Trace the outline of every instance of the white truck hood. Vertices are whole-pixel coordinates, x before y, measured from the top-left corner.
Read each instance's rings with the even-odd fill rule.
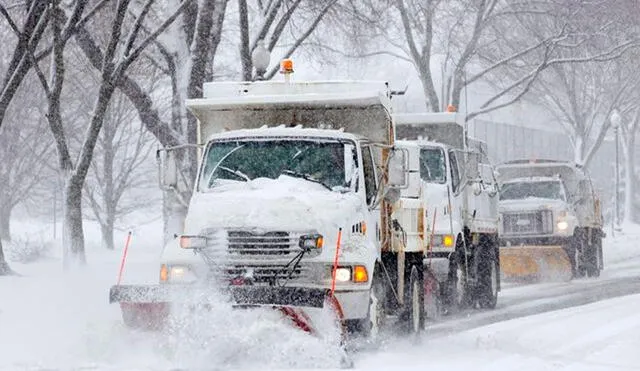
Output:
[[[356,194],[330,191],[323,186],[306,180],[283,176],[274,180],[265,178],[215,188],[209,192],[197,192],[192,198],[188,215],[185,221],[185,234],[196,234],[206,228],[211,228],[300,231],[314,229],[318,232],[350,228],[356,213],[361,213],[362,204]]]
[[[500,212],[530,211],[544,209],[562,210],[568,208],[567,203],[561,200],[550,199],[529,197],[531,198],[512,200],[501,200],[499,203],[499,208]]]

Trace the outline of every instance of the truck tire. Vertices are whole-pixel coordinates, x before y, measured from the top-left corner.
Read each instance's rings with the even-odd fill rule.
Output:
[[[377,341],[379,337],[381,329],[384,325],[386,317],[385,308],[385,299],[386,301],[384,281],[381,279],[379,274],[375,274],[370,292],[368,313],[366,318],[347,322],[347,326],[351,332],[357,333],[371,341]]]
[[[494,309],[497,305],[499,285],[498,281],[499,269],[498,260],[495,253],[494,239],[482,235],[480,244],[483,248],[479,257],[477,277],[478,283],[476,294],[477,301],[480,308],[490,309]]]
[[[456,251],[450,259],[448,277],[446,282],[443,286],[443,296],[445,303],[445,308],[446,312],[450,312],[452,310],[459,310],[467,308],[470,303],[470,294],[464,262],[464,244],[460,235],[456,241]]]
[[[414,264],[410,271],[409,284],[409,288],[406,301],[409,314],[407,326],[409,333],[416,334],[420,333],[424,328],[424,285],[423,272]]]
[[[588,245],[586,240],[586,236],[583,229],[576,229],[569,242],[569,247],[565,250],[572,265],[572,278],[580,278],[585,276],[586,272],[586,253],[588,249]]]
[[[601,255],[601,238],[598,231],[593,231],[589,242],[584,245],[586,251],[584,253],[585,270],[587,277],[600,277],[600,269],[601,263],[600,259]]]

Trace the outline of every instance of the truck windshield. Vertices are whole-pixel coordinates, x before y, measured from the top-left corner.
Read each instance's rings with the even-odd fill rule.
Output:
[[[564,200],[564,194],[561,183],[557,181],[541,181],[537,182],[516,182],[504,184],[500,192],[500,200],[513,200],[531,198],[538,198]]]
[[[351,185],[356,165],[355,145],[332,141],[304,140],[278,140],[248,139],[230,141],[214,142],[210,143],[206,153],[204,166],[200,177],[199,186],[201,190],[211,189],[219,186],[236,182],[244,182],[260,178],[276,179],[282,175],[300,178],[320,184],[331,190],[349,190]],[[350,160],[345,167],[345,158]]]
[[[420,152],[420,173],[421,179],[427,182],[444,183],[446,179],[446,172],[444,151],[440,148],[423,148]]]

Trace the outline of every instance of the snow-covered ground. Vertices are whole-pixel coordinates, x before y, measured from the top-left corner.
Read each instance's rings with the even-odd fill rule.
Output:
[[[366,355],[356,359],[357,369],[370,370],[402,369],[409,370],[594,370],[640,370],[640,310],[640,295],[632,295],[574,308],[506,321],[431,340],[426,334],[420,344],[404,342],[372,355]]]
[[[335,368],[339,363],[339,353],[332,335],[326,340],[311,337],[281,322],[276,312],[234,313],[224,308],[216,308],[208,313],[193,317],[172,331],[163,333],[145,333],[128,330],[122,325],[118,306],[107,304],[108,288],[115,283],[126,232],[117,234],[117,251],[105,251],[100,248],[97,228],[87,227],[89,266],[67,272],[62,272],[59,254],[55,248],[49,258],[26,264],[13,262],[11,267],[21,275],[0,278],[0,370],[81,369],[122,370],[216,369]],[[385,370],[389,369],[574,370],[640,369],[640,310],[640,295],[631,295],[573,308],[504,321],[447,334],[436,334],[437,324],[420,339],[388,339],[380,349],[359,351],[354,356],[356,369]],[[543,292],[569,293],[611,280],[629,277],[640,278],[640,226],[626,226],[625,233],[616,232],[615,238],[607,238],[605,245],[605,271],[600,279],[507,288],[503,291],[497,311],[517,306],[539,305],[527,299]],[[157,281],[161,236],[158,222],[135,228],[124,277],[125,283]],[[32,244],[39,239],[30,224],[14,226],[18,241],[29,235]],[[470,315],[480,318],[490,311]],[[540,306],[553,299],[540,299]]]

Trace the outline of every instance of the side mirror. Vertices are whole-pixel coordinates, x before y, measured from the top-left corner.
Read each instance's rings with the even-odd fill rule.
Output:
[[[398,148],[394,148],[389,152],[388,171],[388,185],[393,188],[406,188],[408,185],[408,163],[407,165],[408,156],[405,149]]]
[[[176,156],[175,151],[169,150],[161,149],[157,151],[157,156],[159,168],[160,183],[163,188],[177,188],[178,180],[178,165]]]

